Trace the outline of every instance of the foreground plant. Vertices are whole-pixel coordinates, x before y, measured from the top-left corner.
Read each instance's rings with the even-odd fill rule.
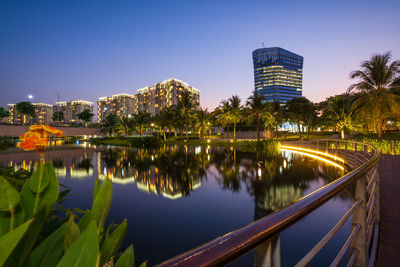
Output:
[[[44,161],[43,153],[46,146],[45,141],[50,131],[59,135],[63,134],[46,127],[42,127],[43,132],[39,132],[39,127],[32,127],[36,132],[24,134],[20,147],[30,150],[35,149],[41,153],[41,161],[35,169],[32,175],[23,186],[19,193],[7,180],[0,176],[0,266],[113,266],[134,266],[134,256],[132,245],[116,260],[115,259],[126,233],[127,227],[126,219],[114,229],[104,226],[107,217],[111,206],[112,194],[112,184],[107,178],[102,184],[97,180],[95,184],[92,208],[83,212],[84,215],[80,218],[70,210],[66,211],[66,218],[60,226],[46,235],[48,231],[46,222],[54,209],[59,197],[59,183],[54,169],[51,163]],[[146,266],[145,262],[140,266]]]

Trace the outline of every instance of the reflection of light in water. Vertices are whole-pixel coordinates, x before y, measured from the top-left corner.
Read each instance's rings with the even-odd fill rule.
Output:
[[[91,168],[87,169],[89,170],[83,169],[75,169],[71,168],[71,178],[84,178],[86,177],[90,178],[93,174],[93,169]]]
[[[131,177],[121,178],[114,177],[111,175],[112,176],[107,178],[113,182],[111,183],[122,184],[128,184],[135,183],[136,178],[135,177]],[[104,180],[108,177],[105,175],[99,175],[99,179],[102,180]]]
[[[195,154],[197,155],[201,153],[201,146],[197,146],[195,149]]]
[[[62,176],[60,177],[64,176],[65,177],[67,172],[67,168],[65,167],[61,167],[63,168],[55,168],[56,174]]]
[[[262,175],[262,171],[261,168],[258,168],[257,174],[258,172],[258,176],[260,179]]]
[[[344,163],[344,159],[341,158],[334,155],[328,153],[315,150],[299,147],[289,146],[281,145],[280,148],[282,150],[289,150],[293,149],[302,151],[306,152],[310,152],[316,154],[322,155],[326,157],[329,157],[336,161],[340,161],[340,162]]]
[[[171,194],[164,192],[163,191],[162,196],[170,199],[177,199],[182,197],[182,193],[180,192],[179,192],[175,194]]]
[[[328,163],[332,165],[341,169],[342,170],[344,170],[344,167],[341,165],[337,163],[332,161],[310,153],[294,150],[289,149],[280,147],[280,150],[283,150],[291,152],[302,155],[305,155],[312,158]],[[323,154],[325,154],[324,152]]]

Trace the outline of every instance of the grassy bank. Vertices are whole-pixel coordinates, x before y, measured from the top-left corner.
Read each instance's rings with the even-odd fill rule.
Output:
[[[224,140],[216,139],[205,139],[191,138],[187,140],[183,138],[179,138],[173,137],[165,141],[153,136],[139,138],[141,137],[131,137],[125,138],[121,137],[115,138],[94,138],[90,140],[93,144],[98,145],[128,146],[141,147],[153,147],[161,145],[184,145],[193,146],[206,145],[224,147],[233,147],[239,150],[244,151],[252,152],[274,147],[276,148],[280,141],[272,139],[256,141],[242,140],[237,140],[236,142]]]

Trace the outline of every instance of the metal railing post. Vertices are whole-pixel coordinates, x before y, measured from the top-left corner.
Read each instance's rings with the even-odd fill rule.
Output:
[[[281,262],[280,239],[280,234],[277,234],[277,235],[258,246],[255,250],[254,263],[253,267],[279,267],[281,266]]]
[[[353,240],[350,245],[350,255],[356,250],[358,251],[358,255],[356,260],[353,266],[360,267],[367,267],[367,228],[366,224],[367,214],[367,209],[366,205],[367,201],[366,180],[366,175],[357,180],[356,184],[355,195],[355,200],[360,200],[362,201],[360,205],[356,210],[353,215],[352,222],[352,227],[361,226],[356,236]]]

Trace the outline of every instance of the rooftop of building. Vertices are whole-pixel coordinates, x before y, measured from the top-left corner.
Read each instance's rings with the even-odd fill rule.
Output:
[[[298,57],[302,59],[304,59],[303,57],[293,52],[287,50],[280,47],[270,47],[266,48],[259,48],[253,51],[252,53],[253,57],[267,52],[267,53],[276,52],[279,54],[288,54],[292,56]]]
[[[159,84],[161,84],[161,85],[170,83],[173,81],[177,82],[182,84],[184,88],[195,93],[198,93],[200,90],[193,87],[188,84],[187,83],[175,78],[172,78],[168,79],[158,83],[155,83],[153,86],[149,86],[139,89],[138,90],[139,93],[145,93],[151,90],[152,90],[152,88]]]

